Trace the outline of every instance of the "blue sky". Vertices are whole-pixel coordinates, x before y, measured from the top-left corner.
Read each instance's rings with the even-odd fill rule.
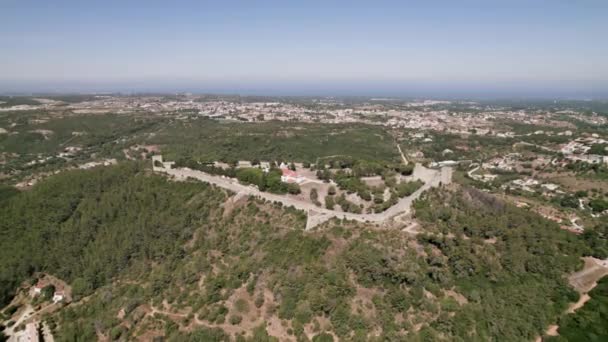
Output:
[[[0,92],[25,87],[105,88],[122,87],[159,89],[198,88],[202,90],[270,92],[282,89],[307,92],[317,89],[338,92],[342,89],[362,93],[383,90],[397,92],[419,88],[438,89],[512,89],[529,89],[583,93],[604,92],[608,89],[608,0],[503,1],[139,1],[60,1],[0,0]]]

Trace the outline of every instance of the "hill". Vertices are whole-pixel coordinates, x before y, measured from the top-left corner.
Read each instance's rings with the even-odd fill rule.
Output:
[[[473,340],[531,340],[539,335],[563,313],[568,303],[578,298],[563,277],[580,266],[580,256],[588,252],[582,240],[532,212],[510,206],[483,192],[456,185],[429,193],[415,204],[416,216],[426,232],[415,237],[395,230],[382,230],[360,223],[331,221],[310,232],[304,232],[304,213],[251,198],[235,200],[229,192],[195,181],[174,182],[149,172],[140,164],[131,162],[85,171],[70,171],[48,178],[29,191],[6,196],[0,209],[0,271],[1,301],[6,305],[21,285],[31,283],[36,272],[49,272],[72,286],[73,302],[45,317],[58,341],[86,341],[94,339],[150,340],[161,336],[170,341],[199,340],[354,340],[468,341]]]

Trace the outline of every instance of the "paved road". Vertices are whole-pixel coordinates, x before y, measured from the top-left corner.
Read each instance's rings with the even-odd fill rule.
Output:
[[[236,193],[241,193],[254,196],[259,197],[272,202],[279,202],[286,206],[292,206],[297,209],[306,211],[311,216],[316,216],[315,220],[306,225],[308,229],[333,217],[364,222],[374,222],[379,223],[384,222],[396,215],[401,214],[409,213],[411,209],[411,204],[425,191],[432,187],[442,184],[449,184],[451,181],[452,171],[450,167],[445,167],[440,170],[429,169],[424,167],[420,164],[416,164],[413,174],[413,178],[422,180],[426,183],[410,196],[400,199],[398,203],[381,213],[365,214],[358,214],[341,212],[318,207],[311,203],[294,197],[289,195],[280,195],[259,191],[257,187],[240,184],[237,180],[220,176],[208,174],[201,171],[186,168],[172,169],[167,169],[159,167],[154,167],[154,171],[163,172],[180,179],[194,178],[227,189]]]

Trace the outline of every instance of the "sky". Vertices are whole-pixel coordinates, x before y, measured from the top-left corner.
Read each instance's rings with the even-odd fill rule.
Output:
[[[603,0],[413,1],[287,1],[160,1],[150,0],[62,1],[0,0],[0,92],[23,91],[188,91],[272,94],[396,95],[443,94],[463,95],[486,94],[526,96],[608,97],[608,1]]]

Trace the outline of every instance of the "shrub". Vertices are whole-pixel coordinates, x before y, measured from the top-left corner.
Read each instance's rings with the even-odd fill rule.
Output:
[[[315,335],[312,340],[314,342],[332,342],[334,341],[333,336],[327,333],[320,333],[322,334]]]
[[[259,308],[263,305],[265,300],[263,295],[261,294],[257,296],[254,303],[257,308]]]
[[[328,209],[333,210],[335,205],[334,198],[334,197],[329,195],[325,197],[325,207]]]
[[[53,296],[55,292],[55,286],[51,284],[44,287],[41,291],[41,295],[44,300],[50,300]]]
[[[321,206],[321,204],[318,199],[318,192],[316,188],[312,188],[310,192],[310,200],[317,206]]]
[[[241,298],[235,301],[235,309],[239,312],[244,313],[248,312],[249,308],[249,305],[247,301]]]
[[[124,328],[120,326],[118,326],[111,329],[110,336],[111,340],[117,340],[120,338],[124,331]]]
[[[235,325],[240,324],[242,320],[242,317],[239,315],[232,315],[229,320],[230,322],[230,324]]]

